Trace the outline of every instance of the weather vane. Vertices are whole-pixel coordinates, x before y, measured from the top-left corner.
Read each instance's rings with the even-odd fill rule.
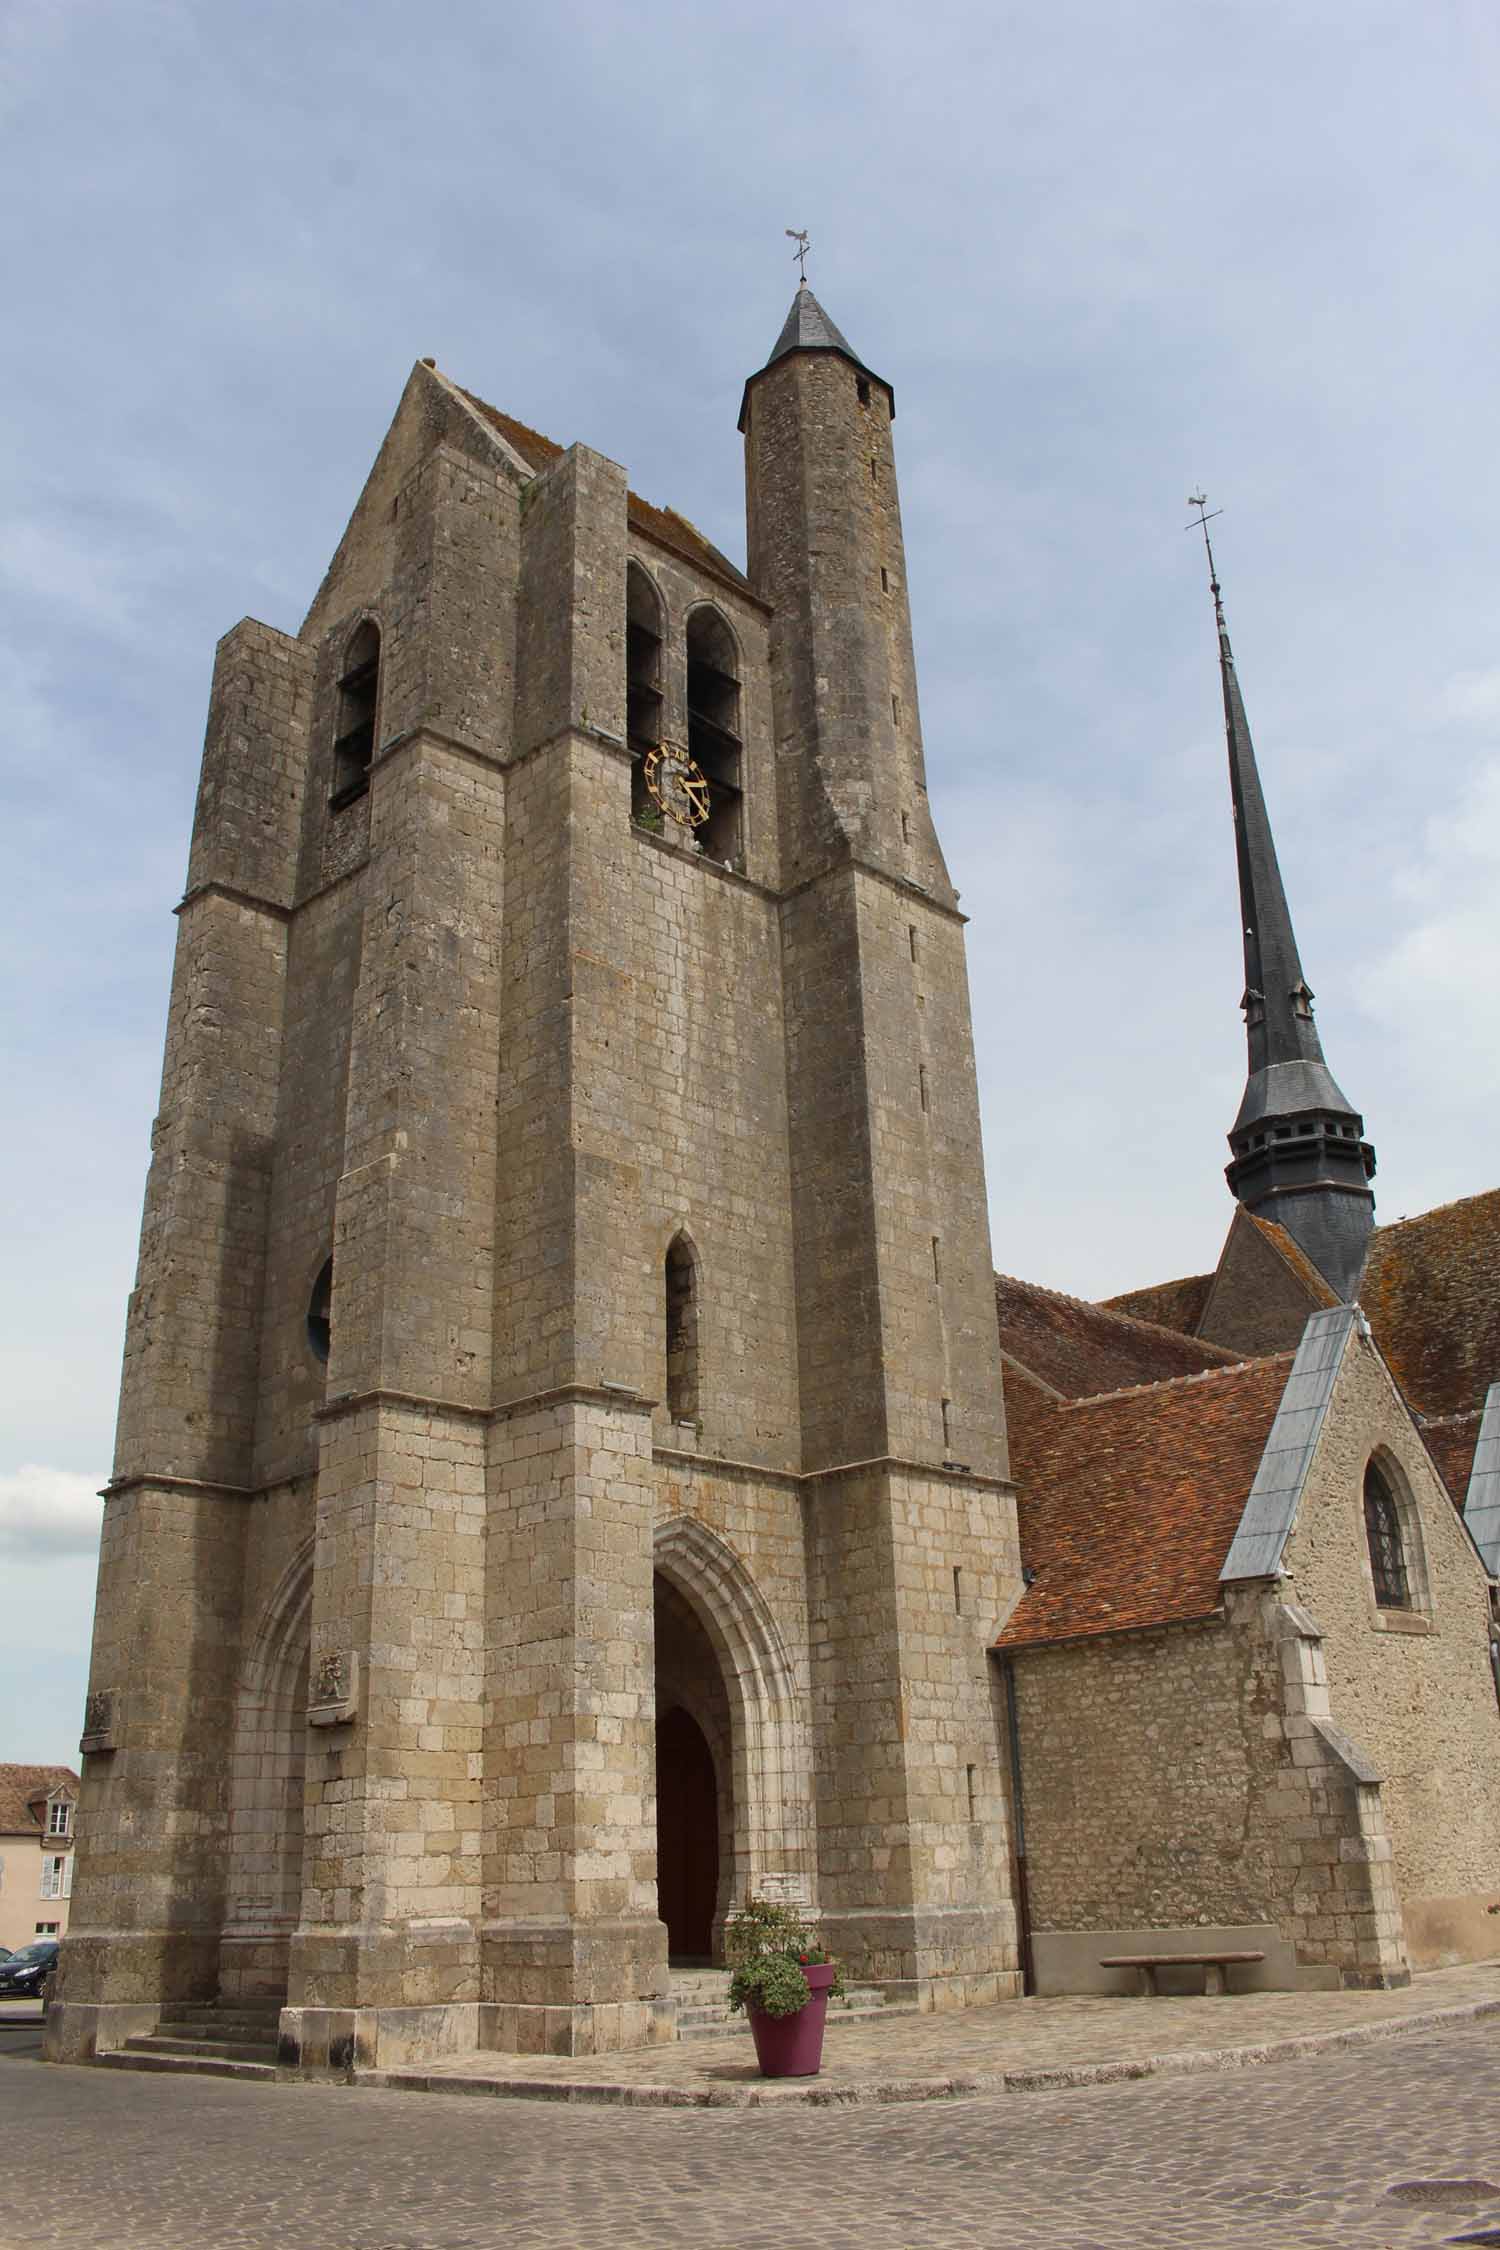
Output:
[[[805,261],[810,246],[808,230],[785,229],[786,235],[798,245],[793,255],[798,259],[802,286],[806,282]]]
[[[1188,495],[1188,504],[1199,511],[1198,516],[1184,530],[1202,529],[1210,571],[1210,583],[1217,615],[1222,626],[1223,620],[1220,585],[1217,579],[1215,560],[1207,527],[1208,523],[1224,512],[1220,509],[1206,511],[1206,494],[1201,491]]]

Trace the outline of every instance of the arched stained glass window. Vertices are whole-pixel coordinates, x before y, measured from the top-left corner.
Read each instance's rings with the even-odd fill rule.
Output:
[[[1410,1608],[1411,1602],[1410,1583],[1399,1508],[1391,1488],[1374,1460],[1367,1465],[1364,1480],[1364,1518],[1377,1606],[1384,1608]]]

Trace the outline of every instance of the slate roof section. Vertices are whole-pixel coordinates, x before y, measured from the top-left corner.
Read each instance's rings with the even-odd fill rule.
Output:
[[[726,581],[735,590],[758,600],[744,574],[687,519],[673,510],[656,507],[631,490],[628,495],[628,520],[634,529],[695,565]],[[541,473],[561,457],[565,448],[458,385],[460,394],[530,468]]]
[[[1220,1607],[1220,1576],[1288,1379],[1291,1358],[1285,1354],[1057,1406],[1049,1420],[1036,1420],[1026,1458],[1015,1462],[1022,1561],[1036,1574],[995,1645],[1007,1651],[1089,1638],[1118,1631],[1208,1618]]]
[[[1500,1381],[1495,1382],[1487,1393],[1464,1510],[1464,1519],[1491,1577],[1500,1577]]]
[[[1438,1417],[1478,1410],[1489,1385],[1500,1379],[1500,1188],[1375,1230],[1359,1294],[1378,1344],[1409,1403],[1423,1416]]]
[[[995,1276],[998,1327],[1002,1351],[1061,1396],[1076,1398],[1164,1381],[1213,1367],[1235,1364],[1240,1356],[1222,1347],[1012,1277]]]
[[[858,365],[862,364],[844,336],[804,281],[799,287],[777,340],[766,362],[767,367],[789,353],[799,349],[834,349]]]
[[[66,1766],[18,1764],[0,1764],[0,1834],[24,1834],[42,1831],[46,1800],[54,1790],[66,1787],[76,1800],[80,1785],[78,1774]]]
[[[895,416],[894,388],[860,359],[804,280],[799,286],[789,312],[766,363],[748,378],[743,391],[738,427],[745,431],[751,385],[775,363],[797,352],[810,350],[838,352],[861,374],[880,384],[889,401],[891,418]]]
[[[1310,1315],[1221,1576],[1224,1582],[1275,1576],[1279,1569],[1343,1358],[1352,1338],[1358,1333],[1362,1317],[1357,1307],[1343,1305]]]

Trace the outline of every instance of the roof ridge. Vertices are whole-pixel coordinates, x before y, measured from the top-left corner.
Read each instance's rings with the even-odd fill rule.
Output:
[[[997,1272],[993,1275],[997,1285],[1002,1281],[1059,1303],[1075,1307],[1108,1322],[1113,1322],[1135,1331],[1143,1330],[1152,1335],[1170,1337],[1190,1344],[1208,1353],[1225,1353],[1228,1348],[1157,1322],[1148,1321],[1137,1315],[1122,1313],[1105,1303],[1081,1298],[1017,1276]]]
[[[1500,1185],[1486,1190],[1481,1190],[1437,1204],[1426,1210],[1377,1225],[1373,1231],[1376,1238],[1390,1236],[1402,1228],[1416,1226],[1443,1213],[1457,1210],[1468,1204],[1475,1204],[1500,1197]]]
[[[1247,1372],[1253,1369],[1294,1360],[1295,1352],[1290,1350],[1238,1360],[1230,1364],[1207,1367],[1184,1375],[1121,1387],[1116,1390],[1062,1400],[1064,1409],[1069,1410],[1184,1386],[1188,1384],[1201,1383]]]

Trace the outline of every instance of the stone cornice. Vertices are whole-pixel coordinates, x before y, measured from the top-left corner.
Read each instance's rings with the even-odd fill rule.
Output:
[[[295,908],[211,878],[189,888],[172,912],[180,916],[192,905],[206,898],[220,898],[240,906],[263,913],[284,923],[291,921]]]
[[[207,1497],[237,1500],[254,1500],[261,1497],[263,1488],[247,1487],[225,1483],[150,1472],[135,1472],[110,1480],[98,1495],[107,1500],[141,1488],[179,1492]]]
[[[966,926],[969,917],[955,905],[950,905],[913,880],[895,874],[861,857],[852,855],[829,864],[776,895],[783,902],[788,902],[834,876],[849,872],[864,875],[894,891],[909,903],[918,903],[945,918]]]

